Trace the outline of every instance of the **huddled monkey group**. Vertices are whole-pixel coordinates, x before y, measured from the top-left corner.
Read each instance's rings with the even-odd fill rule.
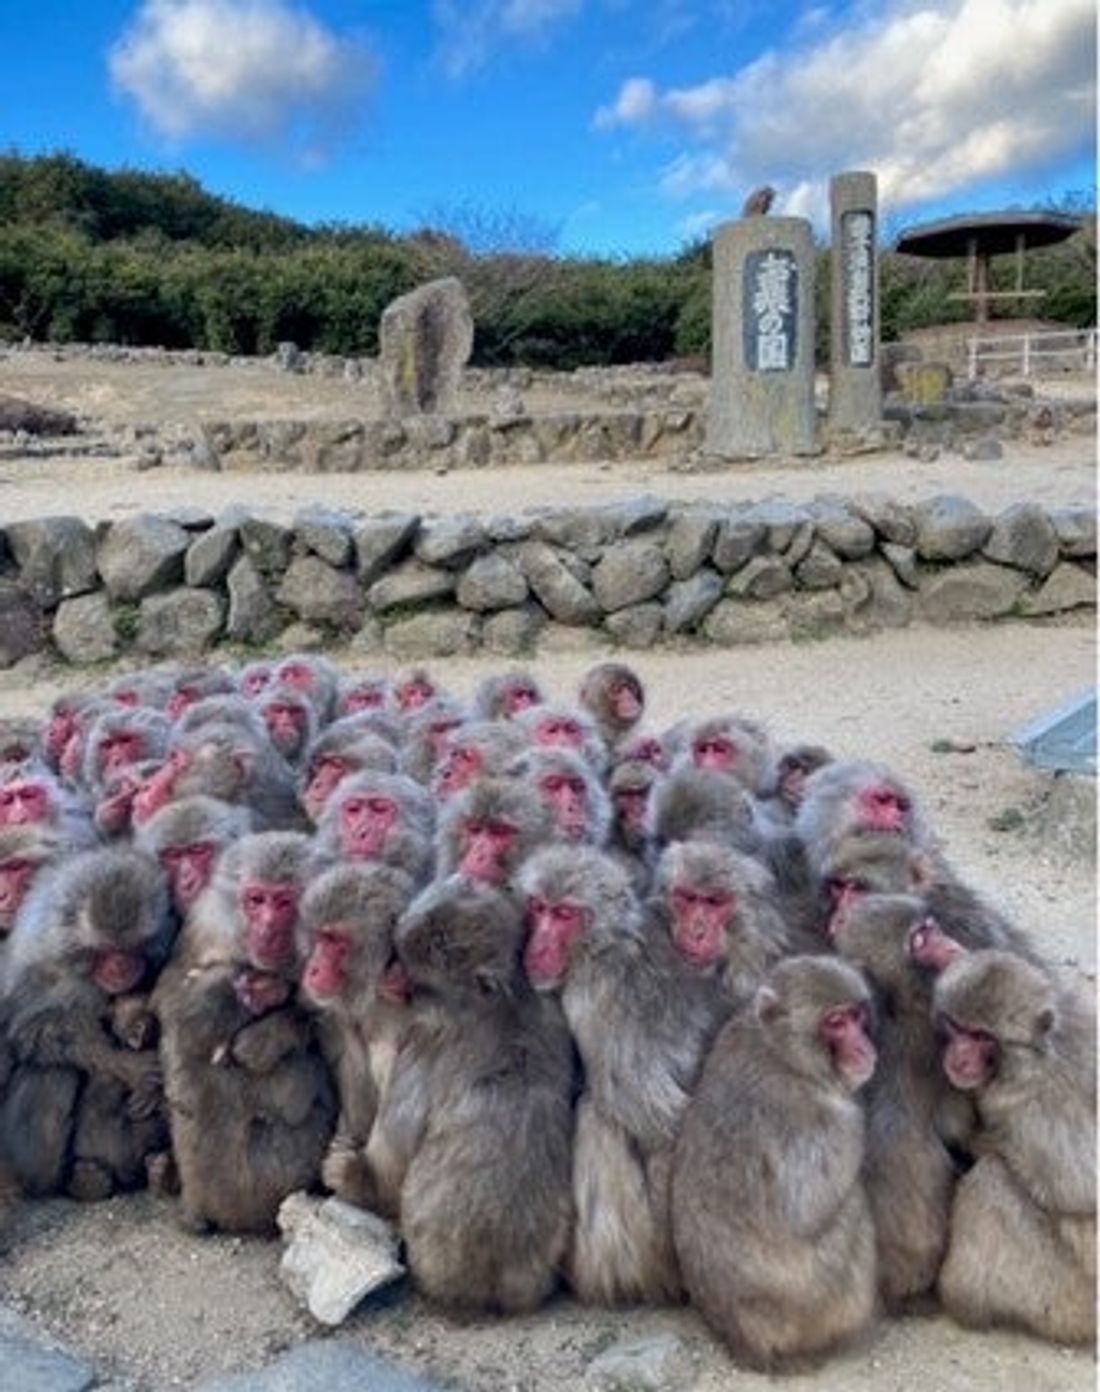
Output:
[[[349,675],[312,653],[245,665],[138,672],[57,700],[43,722],[0,721],[0,1184],[9,1201],[60,1193],[88,1201],[146,1185],[177,1198],[181,1222],[196,1231],[270,1232],[287,1193],[315,1187],[395,1220],[417,1288],[445,1306],[528,1312],[563,1287],[596,1304],[691,1302],[743,1365],[795,1367],[866,1334],[878,1315],[939,1307],[966,1326],[1010,1325],[1059,1342],[1091,1342],[1097,1333],[1094,1007],[1023,932],[954,873],[911,790],[887,767],[808,745],[777,749],[762,724],[736,711],[649,729],[642,681],[625,663],[598,663],[564,701],[519,668],[488,677],[462,700],[419,667],[393,677]]]

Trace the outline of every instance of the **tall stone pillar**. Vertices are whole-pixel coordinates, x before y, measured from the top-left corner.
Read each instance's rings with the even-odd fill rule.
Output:
[[[713,246],[713,297],[712,364],[706,448],[709,453],[729,458],[809,454],[817,451],[814,393],[814,254],[809,221],[799,218],[752,216],[722,224],[715,232]]]
[[[877,178],[872,172],[853,171],[835,175],[830,182],[831,224],[831,299],[829,431],[860,431],[881,425],[882,403],[879,351],[879,297],[877,247]]]

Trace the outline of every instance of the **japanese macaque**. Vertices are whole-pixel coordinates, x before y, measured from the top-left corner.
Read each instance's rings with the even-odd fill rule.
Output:
[[[824,878],[826,867],[851,842],[866,847],[905,843],[913,849],[925,849],[932,845],[929,829],[913,794],[886,766],[864,761],[833,761],[808,778],[793,828],[803,843],[811,873]]]
[[[12,932],[18,914],[37,875],[72,849],[60,840],[55,832],[41,822],[0,827],[0,943]],[[4,975],[0,969],[0,987]]]
[[[52,832],[60,844],[70,850],[90,848],[98,842],[86,800],[65,789],[59,780],[45,767],[32,761],[9,765],[0,786],[0,830],[24,826],[40,826]]]
[[[791,825],[803,802],[806,783],[809,777],[832,761],[832,755],[821,745],[801,744],[783,750],[776,762],[774,784],[766,799],[766,810],[778,822]]]
[[[672,756],[664,737],[651,734],[635,734],[628,737],[614,751],[613,767],[623,763],[640,763],[648,765],[658,772],[667,772],[671,766]]]
[[[369,733],[363,722],[354,716],[336,720],[312,741],[297,781],[299,800],[310,821],[316,825],[332,792],[343,778],[355,773],[369,771],[396,773],[397,755],[393,745],[376,735]]]
[[[280,660],[273,669],[271,684],[298,691],[308,699],[315,713],[317,726],[324,726],[333,716],[338,688],[339,678],[337,670],[331,662],[318,654],[299,654],[290,655]]]
[[[671,844],[661,856],[654,870],[653,892],[648,908],[654,930],[666,934],[676,952],[692,970],[717,977],[732,1002],[740,1005],[752,997],[767,971],[790,949],[788,931],[779,907],[777,887],[765,865],[726,846],[705,842],[685,842]]]
[[[346,1201],[366,1207],[375,1200],[368,1148],[379,1100],[387,1087],[392,1066],[409,1020],[407,978],[393,946],[396,923],[415,894],[414,882],[402,871],[387,866],[350,863],[334,866],[320,874],[304,892],[299,923],[299,955],[304,964],[300,986],[306,1002],[319,1013],[321,1045],[338,1081],[339,1121],[320,1173],[325,1184]]]
[[[392,681],[390,690],[391,696],[391,707],[398,716],[408,717],[414,714],[434,698],[445,696],[434,680],[425,668],[415,667],[398,674]]]
[[[179,673],[175,679],[173,689],[164,706],[164,712],[171,720],[177,720],[190,707],[207,698],[230,695],[236,692],[237,684],[234,677],[225,666],[189,669]]]
[[[915,895],[922,899],[925,909],[947,934],[968,948],[1002,948],[1038,962],[1040,956],[1022,931],[955,876],[937,851],[913,851],[903,840],[857,838],[841,847],[823,867],[825,880],[821,886],[819,920],[828,936],[830,915],[867,893]]]
[[[254,830],[251,814],[246,807],[232,805],[201,795],[195,795],[167,804],[137,829],[133,844],[158,861],[166,877],[174,906],[181,919],[185,918],[210,881],[218,858],[224,850]]]
[[[170,671],[146,671],[129,671],[107,685],[103,693],[106,700],[113,705],[131,710],[142,708],[159,711],[163,710],[174,689],[176,676]]]
[[[95,698],[85,693],[67,693],[55,699],[50,708],[50,712],[43,724],[39,737],[43,757],[52,771],[59,772],[61,757],[80,727],[80,711]]]
[[[950,1085],[974,1097],[980,1126],[975,1141],[976,1164],[958,1183],[951,1213],[948,1249],[939,1277],[939,1295],[946,1311],[967,1326],[1012,1325],[1056,1342],[1093,1344],[1096,1337],[1096,1028],[1094,1007],[1081,990],[1060,987],[1048,973],[1012,954],[991,950],[957,954],[935,982],[933,1012],[944,1041],[943,1068]]]
[[[897,1310],[933,1291],[946,1248],[950,1207],[957,1169],[943,1138],[944,1130],[958,1131],[958,1124],[940,1125],[946,1115],[968,1113],[967,1101],[949,1087],[935,1065],[937,1049],[931,1010],[933,972],[915,957],[913,944],[941,934],[920,899],[904,895],[863,895],[835,913],[830,926],[834,948],[869,977],[876,1003],[878,1066],[864,1093],[867,1113],[867,1148],[864,1177],[875,1225],[880,1292],[888,1309]]]
[[[648,809],[650,793],[659,776],[658,770],[650,763],[633,760],[617,763],[609,774],[608,784],[612,805],[611,843],[613,848],[643,864],[648,852]]]
[[[103,713],[95,721],[88,733],[84,751],[81,778],[83,786],[97,800],[104,794],[109,777],[121,769],[164,757],[171,732],[171,723],[163,713],[153,709],[124,707]]]
[[[607,762],[607,748],[593,720],[587,715],[568,705],[542,703],[515,717],[533,747],[564,747],[580,753],[599,776],[603,775]]]
[[[743,204],[741,212],[741,217],[760,216],[768,213],[776,195],[776,191],[772,186],[766,185],[753,190],[746,198]]]
[[[579,754],[567,748],[531,748],[514,767],[513,774],[543,802],[550,812],[554,828],[554,839],[576,844],[583,843],[598,847],[606,843],[610,829],[611,815],[610,801],[604,787],[591,768]]]
[[[102,781],[102,789],[94,805],[92,821],[99,838],[107,842],[128,837],[132,830],[134,800],[161,767],[162,761],[158,759],[147,759],[131,764],[124,764],[107,772]]]
[[[672,1217],[675,1246],[689,1298],[740,1363],[769,1369],[821,1354],[866,1330],[877,1312],[877,1281],[874,1226],[862,1178],[865,1149],[865,1118],[856,1094],[872,1077],[877,1056],[868,1034],[870,995],[863,977],[847,963],[824,957],[795,956],[777,964],[748,1006],[727,1022],[708,1055],[699,1084],[687,1108],[676,1147],[672,1181]]]
[[[334,714],[338,718],[367,711],[384,711],[391,703],[389,678],[368,675],[342,678],[338,683]]]
[[[153,1021],[147,995],[170,951],[175,930],[164,879],[154,860],[130,848],[106,848],[79,854],[42,877],[25,900],[8,943],[3,1009],[15,1068],[3,1104],[0,1128],[8,1137],[10,1159],[21,1188],[28,1194],[65,1192],[82,1199],[100,1198],[144,1183],[146,1161],[167,1147]]]
[[[548,809],[513,779],[486,779],[477,780],[446,803],[441,812],[437,836],[436,873],[440,877],[455,873],[496,886],[506,886],[521,863],[533,852],[553,839],[553,823]]]
[[[298,768],[317,732],[318,722],[312,698],[298,686],[274,682],[269,684],[257,698],[256,705],[264,721],[272,744],[279,754],[293,767]]]
[[[600,734],[609,749],[616,749],[635,730],[642,718],[645,707],[645,692],[640,678],[632,668],[620,662],[603,662],[589,669],[582,679],[578,695],[579,704],[593,719]]]
[[[413,990],[413,1019],[396,1060],[377,1121],[378,1179],[382,1193],[398,1192],[401,1227],[412,1277],[425,1295],[446,1305],[515,1312],[533,1310],[552,1293],[568,1246],[572,1216],[570,1181],[574,1070],[571,1040],[556,1002],[533,994],[519,965],[524,932],[521,911],[510,897],[488,885],[455,876],[432,885],[413,902],[397,928],[397,949]]]
[[[544,703],[545,696],[537,680],[529,673],[519,668],[502,674],[493,674],[482,679],[475,689],[471,703],[473,715],[482,721],[510,720],[532,707]]]
[[[433,856],[434,806],[425,789],[404,775],[365,771],[342,780],[329,797],[317,827],[317,847],[323,854],[337,859],[384,864],[400,868],[420,885],[431,876]]]
[[[238,675],[237,688],[246,700],[254,700],[273,679],[274,665],[271,661],[261,660],[246,665]]]
[[[205,720],[192,729],[182,729],[174,738],[166,760],[133,797],[133,825],[139,826],[170,802],[200,794],[234,805],[248,805],[258,830],[296,828],[305,820],[296,795],[293,773],[283,758],[276,752],[267,738],[234,719],[223,722]],[[207,702],[201,702],[185,714],[180,726],[185,725]]]
[[[542,851],[525,862],[517,877],[529,927],[523,962],[529,980],[539,993],[558,993],[584,1067],[585,1089],[578,1106],[573,1175],[576,1218],[570,1261],[570,1280],[581,1299],[598,1304],[676,1299],[681,1286],[670,1242],[668,1180],[672,1145],[705,1052],[729,1008],[716,981],[686,968],[665,936],[647,933],[626,872],[612,859],[586,847],[559,846]]]
[[[430,785],[433,797],[441,803],[461,791],[478,777],[501,777],[509,771],[526,746],[525,738],[514,724],[501,720],[484,720],[461,725],[449,733],[435,766]]]
[[[446,749],[449,738],[468,718],[467,707],[457,699],[449,696],[439,696],[412,710],[404,723],[405,735],[401,753],[401,771],[425,786],[431,781],[435,770]]]
[[[651,791],[648,804],[647,835],[655,855],[675,841],[707,840],[731,846],[750,854],[759,853],[762,843],[755,824],[752,798],[741,783],[727,774],[697,767],[688,760],[680,760],[669,774],[656,782]]]
[[[39,722],[29,717],[0,717],[0,778],[6,778],[9,769],[26,763],[40,761],[44,756],[41,746]]]
[[[734,778],[757,798],[765,793],[774,778],[775,755],[770,740],[762,727],[750,719],[736,715],[722,715],[688,723],[681,734],[686,754],[697,768],[727,775]]]
[[[212,882],[196,904],[186,927],[186,951],[176,954],[158,984],[153,1000],[161,1025],[161,1054],[184,1224],[193,1229],[270,1232],[283,1197],[316,1181],[335,1121],[335,1098],[311,1017],[295,1000],[299,963],[296,939],[302,894],[317,865],[310,839],[294,832],[272,832],[243,837],[220,858]]]

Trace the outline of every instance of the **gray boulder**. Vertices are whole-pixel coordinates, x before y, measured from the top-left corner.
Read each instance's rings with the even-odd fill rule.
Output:
[[[859,514],[850,510],[846,503],[817,499],[810,506],[817,537],[842,559],[851,560],[860,559],[870,554],[875,545],[875,534],[873,526]]]
[[[1035,616],[1062,612],[1081,607],[1095,607],[1097,602],[1097,578],[1081,567],[1068,562],[1058,564],[1036,593],[1024,595],[1019,607],[1022,615]]]
[[[385,647],[389,654],[403,661],[468,654],[475,647],[478,631],[478,620],[472,613],[459,610],[425,612],[391,624],[385,630]]]
[[[966,498],[955,495],[939,495],[914,505],[914,520],[916,528],[916,548],[920,557],[925,560],[948,561],[959,560],[969,556],[982,547],[992,528],[991,520]]]
[[[719,527],[719,517],[714,513],[695,511],[685,511],[677,514],[671,522],[665,545],[671,575],[674,581],[686,581],[697,572],[710,556]]]
[[[179,583],[184,577],[184,559],[192,539],[184,528],[153,516],[139,515],[112,524],[99,545],[98,568],[110,597],[116,600],[135,602],[154,592]]]
[[[283,628],[283,621],[266,582],[248,556],[240,556],[231,568],[227,579],[228,607],[226,622],[226,637],[233,641],[260,644],[270,641]]]
[[[8,543],[19,570],[20,585],[43,607],[51,607],[60,600],[94,589],[98,582],[94,533],[80,518],[67,516],[53,516],[9,524],[6,529]]]
[[[617,610],[609,615],[605,622],[605,627],[616,643],[628,648],[647,649],[653,646],[660,636],[663,622],[663,609],[659,603],[641,603]]]
[[[715,607],[703,622],[703,632],[710,641],[720,646],[731,646],[777,640],[786,637],[787,631],[784,604],[778,600],[751,601],[724,599]]]
[[[890,495],[878,493],[863,493],[853,496],[852,505],[859,514],[885,541],[909,547],[914,545],[916,538],[916,530],[911,507],[898,501]]]
[[[478,519],[457,517],[423,525],[413,549],[417,559],[428,565],[436,565],[452,569],[460,569],[488,545],[484,526]]]
[[[427,283],[391,302],[383,312],[379,326],[379,367],[386,413],[398,417],[423,413],[454,414],[462,372],[472,350],[474,326],[466,292],[458,278],[448,277]]]
[[[483,622],[481,635],[482,647],[487,652],[503,656],[514,657],[526,654],[534,650],[540,633],[547,623],[546,614],[535,604],[526,604],[518,608],[502,610],[486,617]]]
[[[551,547],[541,542],[529,542],[522,545],[519,552],[519,562],[532,590],[552,618],[565,625],[578,626],[598,624],[602,618],[602,610],[587,588],[573,575]]]
[[[1015,567],[1041,577],[1048,575],[1059,561],[1059,537],[1046,512],[1036,503],[1022,502],[1011,506],[994,518],[992,530],[983,548],[983,555],[991,560]]]
[[[919,575],[915,550],[910,546],[889,542],[883,542],[881,548],[883,555],[892,568],[899,581],[910,589],[917,589],[919,585]]]
[[[185,558],[184,575],[186,584],[200,588],[219,585],[225,578],[239,551],[238,535],[235,527],[216,526],[195,539],[188,548]]]
[[[363,592],[352,573],[332,566],[315,554],[294,558],[276,592],[276,598],[300,618],[309,622],[329,624],[344,630],[355,630],[361,621],[364,604]]]
[[[0,579],[0,667],[7,668],[45,646],[45,635],[42,614],[38,605],[19,585]]]
[[[354,546],[352,535],[353,519],[346,513],[316,505],[302,510],[295,516],[293,527],[296,537],[308,550],[330,565],[341,567],[351,563]]]
[[[838,584],[844,569],[842,562],[823,540],[815,540],[807,554],[797,566],[795,571],[799,584],[807,589],[815,590],[832,588]]]
[[[371,519],[358,525],[353,532],[358,576],[364,585],[370,585],[393,564],[400,559],[411,543],[420,524],[419,515],[396,514]]]
[[[218,638],[222,630],[226,612],[226,603],[222,595],[210,590],[183,587],[169,592],[149,595],[141,601],[136,646],[143,652],[152,656],[194,656],[199,654]]]
[[[1008,613],[1016,607],[1027,586],[1027,576],[1022,572],[987,562],[977,561],[953,567],[930,577],[922,584],[918,599],[918,611],[921,618],[931,623],[946,623],[995,618]]]
[[[727,575],[739,569],[762,547],[767,535],[767,528],[763,522],[745,517],[745,511],[734,514],[721,523],[713,550],[713,561],[719,570]]]
[[[1071,558],[1077,558],[1095,556],[1097,552],[1097,515],[1094,507],[1070,507],[1053,509],[1049,515],[1058,537],[1062,555]]]
[[[485,612],[507,609],[523,604],[528,594],[528,583],[516,565],[499,554],[492,553],[475,559],[458,581],[456,596],[458,603],[465,608]]]
[[[84,665],[111,659],[118,654],[120,643],[107,595],[100,591],[64,600],[58,608],[53,621],[52,634],[55,645],[66,660],[77,665]]]
[[[776,556],[755,556],[732,576],[727,585],[727,593],[749,599],[770,599],[791,589],[793,584],[793,577],[787,565]]]
[[[669,634],[691,631],[699,624],[722,597],[725,588],[723,578],[709,568],[699,570],[689,578],[670,584],[665,596],[664,627]]]
[[[454,572],[428,567],[413,559],[394,569],[372,585],[367,592],[367,600],[373,611],[382,612],[403,606],[416,606],[452,596],[457,585]]]
[[[277,576],[286,570],[290,557],[291,531],[280,524],[267,519],[249,516],[240,519],[238,530],[242,548],[259,572],[267,576]]]
[[[405,1268],[397,1258],[398,1239],[391,1225],[375,1214],[334,1197],[322,1200],[299,1191],[288,1196],[279,1207],[277,1222],[286,1244],[280,1263],[280,1274],[291,1290],[319,1322],[329,1326],[340,1325],[366,1295],[404,1276]]]
[[[615,1345],[599,1354],[588,1366],[585,1373],[585,1386],[595,1392],[688,1392],[698,1379],[698,1368],[689,1345],[677,1336],[669,1333],[659,1333]]]
[[[669,580],[668,564],[661,548],[651,541],[627,541],[609,547],[592,572],[592,589],[597,602],[607,614],[649,600],[662,592]]]

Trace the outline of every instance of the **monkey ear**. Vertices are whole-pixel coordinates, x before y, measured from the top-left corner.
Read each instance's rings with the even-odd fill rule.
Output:
[[[753,1008],[756,1019],[763,1025],[768,1025],[773,1023],[782,1016],[783,1012],[782,1004],[779,996],[773,988],[765,985],[758,988],[753,1001]]]
[[[246,782],[251,781],[255,767],[255,759],[251,753],[243,751],[237,751],[232,756],[232,761],[238,771]]]
[[[1056,1015],[1053,1007],[1048,1006],[1041,1011],[1035,1021],[1035,1032],[1037,1038],[1043,1038],[1049,1034],[1053,1028],[1056,1020]]]

